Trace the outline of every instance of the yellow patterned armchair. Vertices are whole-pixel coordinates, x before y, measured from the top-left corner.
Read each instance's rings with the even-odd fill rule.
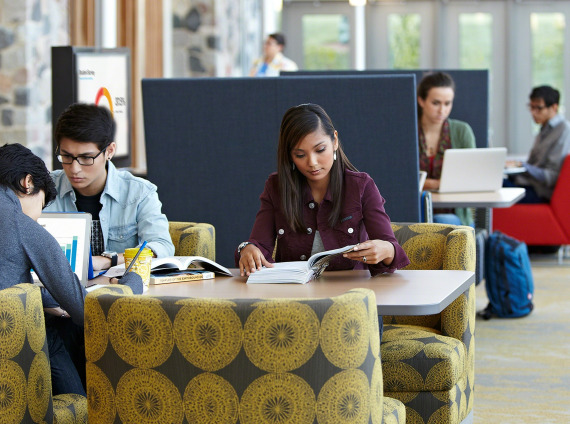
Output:
[[[39,287],[29,284],[19,284],[0,291],[0,424],[31,423],[57,423],[62,424],[87,423],[87,402],[85,397],[73,394],[52,395],[51,375],[42,301]]]
[[[205,223],[183,222],[170,221],[169,224],[169,230],[172,241],[175,247],[175,255],[180,256],[201,256],[215,261],[215,229],[213,225]]]
[[[138,423],[265,424],[362,423],[393,424],[405,422],[405,408],[401,402],[383,397],[382,367],[379,358],[380,342],[375,294],[370,290],[356,289],[334,298],[304,300],[288,299],[208,299],[138,296],[129,295],[129,288],[113,287],[96,290],[86,297],[85,337],[87,362],[87,386],[89,417],[98,424],[121,422]]]
[[[456,423],[472,421],[474,376],[475,283],[440,314],[428,316],[383,316],[384,328],[381,349],[385,395],[398,399],[406,405],[406,424]],[[447,269],[475,271],[475,251],[474,230],[470,227],[425,223],[415,224],[393,223],[392,227],[398,241],[407,254],[411,262],[406,269],[417,270]]]

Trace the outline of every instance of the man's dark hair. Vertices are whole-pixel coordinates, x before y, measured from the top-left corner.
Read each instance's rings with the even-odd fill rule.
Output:
[[[110,112],[107,108],[97,106],[93,104],[76,103],[68,107],[59,117],[55,127],[54,136],[59,147],[62,138],[67,138],[77,142],[94,143],[98,146],[99,151],[111,144],[114,140],[116,128],[115,122]]]
[[[269,36],[268,36],[276,41],[278,45],[282,46],[284,49],[285,45],[285,36],[281,33],[272,33],[274,34],[269,34]]]
[[[560,92],[552,87],[547,85],[534,87],[532,91],[529,96],[530,100],[535,100],[544,99],[545,106],[549,107],[555,104],[559,104],[560,98]]]
[[[55,185],[43,161],[30,150],[20,144],[6,144],[0,148],[0,184],[9,188],[16,193],[28,194],[26,190],[22,185],[22,181],[27,175],[31,175],[33,187],[31,194],[36,194],[42,189],[45,194],[45,205],[47,205],[55,199],[57,193]]]

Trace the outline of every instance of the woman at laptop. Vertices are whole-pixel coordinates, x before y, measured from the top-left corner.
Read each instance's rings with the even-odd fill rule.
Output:
[[[70,352],[70,347],[82,351],[83,342],[84,300],[86,293],[56,240],[40,225],[36,222],[40,216],[43,208],[55,198],[56,194],[55,186],[43,161],[26,148],[19,144],[6,144],[0,148],[0,289],[4,289],[16,284],[33,282],[30,270],[34,270],[45,288],[62,307],[45,310],[53,315],[46,315],[46,328],[52,376],[53,394],[74,393],[85,395],[85,391],[80,374],[84,374],[84,354],[82,371],[78,372],[77,365],[81,368],[81,363],[74,363],[71,357],[78,357],[79,353],[75,351]],[[131,287],[134,293],[142,294],[142,280],[136,273],[129,273],[121,282]],[[62,334],[69,334],[77,338],[71,344],[69,340],[63,340]]]
[[[392,272],[407,265],[409,260],[394,236],[389,219],[384,209],[384,202],[375,183],[368,174],[357,171],[343,152],[338,135],[328,115],[320,106],[313,104],[303,104],[289,109],[282,119],[278,147],[278,172],[270,175],[261,196],[261,207],[258,213],[249,239],[238,246],[235,255],[236,264],[240,269],[241,276],[248,275],[264,266],[272,267],[274,249],[276,242],[275,260],[280,262],[306,260],[315,253],[359,243],[356,250],[330,262],[328,270],[369,269],[373,275],[385,272]]]
[[[475,137],[472,129],[467,123],[449,118],[452,109],[455,92],[455,84],[450,75],[440,72],[425,75],[418,86],[418,124],[419,158],[420,170],[428,173],[424,186],[426,190],[437,190],[439,186],[444,153],[446,149],[457,148],[475,148]],[[469,209],[457,208],[453,210],[434,210],[434,222],[458,225],[473,225],[473,220]]]

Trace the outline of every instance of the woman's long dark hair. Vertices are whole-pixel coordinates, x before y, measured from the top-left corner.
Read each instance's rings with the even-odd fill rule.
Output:
[[[305,231],[306,229],[303,218],[303,200],[302,191],[306,179],[297,169],[293,169],[293,164],[291,152],[304,137],[320,129],[334,141],[335,128],[330,118],[321,106],[309,103],[291,107],[284,115],[280,129],[278,149],[278,172],[280,193],[282,209],[289,225],[295,231]],[[342,206],[344,173],[345,169],[357,171],[345,155],[339,139],[336,152],[337,158],[333,163],[330,173],[329,187],[331,192],[333,205],[328,224],[332,227],[338,223]]]

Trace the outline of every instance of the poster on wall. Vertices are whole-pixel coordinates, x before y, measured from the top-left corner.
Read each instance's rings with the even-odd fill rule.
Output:
[[[117,147],[116,156],[127,156],[130,150],[129,103],[129,59],[128,54],[114,54],[78,52],[76,57],[77,93],[77,102],[94,103],[109,109],[116,123],[116,133],[115,140]]]

